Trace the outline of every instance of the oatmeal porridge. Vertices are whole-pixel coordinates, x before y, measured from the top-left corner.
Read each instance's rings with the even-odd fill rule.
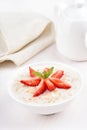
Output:
[[[69,84],[70,84],[71,88],[67,89],[60,88],[56,87],[54,90],[50,91],[47,89],[42,93],[38,96],[33,96],[34,92],[37,90],[37,86],[33,87],[29,86],[27,86],[21,83],[20,80],[28,80],[30,76],[30,73],[27,67],[24,71],[19,74],[18,75],[14,81],[12,86],[11,88],[12,94],[13,92],[14,97],[21,101],[25,103],[32,104],[30,103],[35,104],[44,104],[59,103],[63,102],[63,101],[68,99],[72,97],[79,91],[81,86],[81,82],[80,78],[79,73],[68,67],[64,65],[58,64],[49,64],[51,65],[45,64],[47,65],[35,65],[31,67],[38,71],[42,73],[45,67],[46,68],[51,68],[53,65],[54,69],[52,73],[49,77],[51,77],[53,73],[54,73],[58,70],[63,70],[64,72],[63,77],[62,75],[60,80],[61,80]]]

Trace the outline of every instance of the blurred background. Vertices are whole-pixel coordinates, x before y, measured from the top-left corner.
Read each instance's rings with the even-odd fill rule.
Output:
[[[27,12],[31,11],[40,13],[48,17],[49,17],[54,20],[54,6],[60,2],[66,2],[68,5],[68,3],[72,3],[76,0],[0,0],[0,12],[11,12],[9,11],[14,12]],[[87,0],[85,0],[86,1],[87,3]]]
[[[11,11],[15,12],[13,11],[18,12],[28,12],[29,11],[38,12],[45,15],[50,17],[51,15],[53,18],[53,6],[55,2],[55,0],[0,0],[0,12],[7,12]]]

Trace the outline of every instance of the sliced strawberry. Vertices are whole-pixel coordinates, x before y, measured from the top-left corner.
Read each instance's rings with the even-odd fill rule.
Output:
[[[43,93],[46,89],[45,81],[42,79],[40,83],[37,87],[37,89],[34,94],[33,97],[39,96],[39,95]]]
[[[30,76],[32,77],[36,77],[35,73],[34,75],[35,70],[33,68],[29,67]]]
[[[48,79],[46,79],[45,82],[48,90],[51,91],[55,89],[57,87]]]
[[[64,74],[64,71],[63,70],[59,70],[55,72],[51,77],[58,78],[60,79],[60,77],[61,79]]]
[[[58,88],[67,89],[72,88],[70,87],[72,86],[67,83],[59,79],[55,78],[50,78],[50,81]]]
[[[25,80],[20,80],[21,83],[27,86],[33,86],[31,87],[36,86],[40,83],[41,79],[39,78],[31,78],[33,79]]]

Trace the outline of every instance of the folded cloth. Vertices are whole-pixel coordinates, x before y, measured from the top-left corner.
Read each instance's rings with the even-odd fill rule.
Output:
[[[10,60],[14,62],[17,65],[19,65],[23,63],[46,47],[53,43],[54,43],[55,39],[55,31],[54,26],[51,20],[41,15],[33,13],[1,13],[0,16],[0,62],[2,62],[6,60]]]

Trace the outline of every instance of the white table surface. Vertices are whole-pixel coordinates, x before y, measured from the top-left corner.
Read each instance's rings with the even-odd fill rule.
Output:
[[[53,45],[44,50],[40,53],[32,58],[23,65],[21,67],[38,61],[55,61],[65,63],[75,67],[76,68],[81,72],[83,79],[83,89],[79,96],[71,104],[65,111],[58,114],[53,115],[49,116],[43,116],[36,114],[30,112],[27,107],[22,106],[18,103],[17,103],[9,96],[8,91],[8,85],[12,76],[13,72],[20,67],[17,67],[12,63],[10,62],[5,62],[0,64],[0,130],[8,130],[12,129],[16,130],[17,129],[24,130],[28,129],[29,130],[68,130],[87,130],[87,89],[87,62],[77,62],[71,61],[65,58],[58,53],[56,49],[56,44],[53,44]]]
[[[53,115],[49,116],[43,116],[32,113],[26,107],[22,106],[14,101],[9,95],[8,92],[9,83],[11,78],[12,78],[14,71],[16,72],[16,69],[20,68],[16,66],[13,63],[9,62],[5,62],[0,64],[0,130],[27,130],[25,129],[32,130],[87,130],[87,84],[87,62],[77,62],[71,61],[67,59],[60,55],[56,49],[56,44],[53,44],[53,45],[44,50],[34,57],[28,61],[23,65],[20,67],[31,64],[32,63],[40,61],[55,61],[65,63],[75,67],[76,68],[81,72],[83,79],[83,89],[79,96],[76,99],[65,111],[58,114]],[[53,8],[50,7],[52,7],[51,0],[46,0],[43,1],[39,0],[38,1],[36,0],[21,0],[21,4],[20,5],[20,0],[0,0],[0,11],[28,11],[29,6],[30,7],[36,10],[39,12],[48,16],[51,18],[53,18]],[[43,5],[43,9],[40,5],[41,4]],[[44,1],[46,1],[47,4],[44,3]],[[30,2],[32,2],[27,4],[28,1]]]

